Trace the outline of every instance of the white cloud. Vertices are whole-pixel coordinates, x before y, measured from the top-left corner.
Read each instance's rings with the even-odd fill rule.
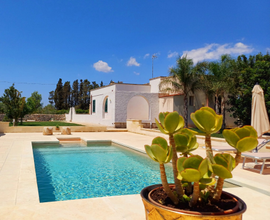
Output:
[[[107,72],[105,73],[109,72],[113,72],[112,67],[109,66],[108,63],[104,62],[101,60],[99,60],[99,61],[93,64],[93,66],[97,71],[102,72]]]
[[[193,62],[196,63],[205,60],[209,60],[216,59],[220,58],[221,55],[226,54],[230,54],[239,55],[245,53],[250,53],[255,49],[251,47],[240,42],[232,46],[229,44],[219,45],[221,44],[214,44],[206,45],[205,47],[191,50],[192,51],[183,51],[183,57],[185,54],[189,58],[193,59]]]
[[[148,58],[150,55],[149,53],[148,53],[144,55],[144,59]]]
[[[136,60],[135,58],[131,57],[130,58],[128,62],[127,61],[127,66],[134,66],[132,65],[136,66],[140,66],[140,65]]]
[[[266,48],[266,51],[270,53],[270,48]]]
[[[136,75],[140,75],[140,73],[134,71],[135,76]]]
[[[170,58],[175,57],[179,55],[178,52],[173,52],[169,51],[168,54],[167,58]]]

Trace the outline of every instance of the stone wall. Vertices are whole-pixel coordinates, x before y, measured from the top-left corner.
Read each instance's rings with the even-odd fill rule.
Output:
[[[38,121],[51,121],[52,118],[55,121],[65,121],[66,117],[65,119],[65,114],[28,114],[30,115],[25,115],[24,119],[22,120],[27,121],[27,120]],[[3,121],[4,115],[5,114],[0,114],[0,121]]]

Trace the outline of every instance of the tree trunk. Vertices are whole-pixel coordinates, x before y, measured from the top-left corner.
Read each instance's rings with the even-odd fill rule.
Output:
[[[173,152],[172,159],[172,163],[174,178],[175,183],[176,191],[179,196],[179,198],[182,198],[183,194],[184,196],[184,191],[180,180],[177,178],[178,174],[177,165],[176,165],[178,157],[177,158],[177,154],[174,140],[173,135],[170,135],[169,138],[170,144],[172,147],[172,154]]]
[[[219,201],[222,193],[223,183],[224,185],[224,179],[220,177],[219,176],[218,181],[216,187],[215,193],[213,197],[214,200]]]
[[[173,202],[174,204],[178,204],[178,202],[179,202],[177,198],[173,193],[170,188],[168,183],[167,180],[164,164],[160,164],[160,169],[161,179],[164,190],[168,196]]]
[[[240,163],[241,159],[241,152],[237,151],[235,158],[235,167]]]
[[[190,202],[190,205],[191,207],[196,205],[198,200],[200,196],[200,193],[199,182],[194,182],[193,187],[193,191],[192,198]]]
[[[219,96],[215,95],[215,110],[217,114],[219,114],[218,101],[218,97]]]
[[[187,129],[188,125],[188,98],[186,94],[184,94],[184,116],[185,126]]]
[[[226,120],[225,116],[226,118],[225,113],[225,98],[223,95],[221,102],[221,113],[223,116],[223,120],[222,129],[225,129],[226,127]]]

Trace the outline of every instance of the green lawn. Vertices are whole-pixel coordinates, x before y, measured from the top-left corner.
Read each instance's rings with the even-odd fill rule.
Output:
[[[84,126],[84,125],[72,123],[63,122],[59,121],[48,121],[46,122],[23,122],[21,125],[20,121],[17,126],[58,126],[56,125],[61,126]],[[9,126],[13,126],[13,123],[10,123]]]
[[[222,130],[220,130],[220,133],[216,133],[211,135],[211,137],[224,138],[222,134]],[[197,128],[188,128],[197,132],[199,132],[201,131]]]

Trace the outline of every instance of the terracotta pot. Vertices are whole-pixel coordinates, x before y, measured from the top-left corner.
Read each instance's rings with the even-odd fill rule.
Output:
[[[188,211],[170,208],[163,206],[159,203],[155,204],[150,201],[148,197],[149,194],[152,190],[162,186],[160,184],[156,185],[148,186],[141,191],[141,195],[145,208],[146,219],[149,220],[171,220],[175,219],[188,220],[218,220],[216,219],[223,220],[240,220],[242,219],[242,215],[246,210],[246,204],[239,198],[231,194],[227,193],[228,195],[233,197],[237,199],[239,203],[238,210],[237,210],[233,213],[219,213],[218,215],[214,215],[211,213],[190,212]]]

